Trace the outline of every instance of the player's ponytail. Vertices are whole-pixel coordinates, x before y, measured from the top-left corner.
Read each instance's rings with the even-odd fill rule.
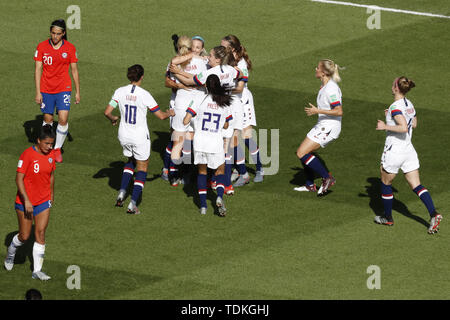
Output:
[[[44,140],[48,138],[55,139],[56,135],[51,124],[47,124],[43,126],[42,125],[38,138],[40,141]]]
[[[186,36],[183,36],[179,37],[177,42],[178,56],[183,56],[188,54],[191,52],[192,44],[192,39]],[[182,66],[184,68],[189,62],[189,60],[181,64],[181,68]]]
[[[322,66],[322,70],[325,74],[326,76],[331,78],[331,79],[337,83],[341,81],[341,78],[339,74],[339,70],[345,69],[337,65],[334,61],[327,59],[323,59],[319,61]]]
[[[231,100],[232,100],[230,91],[226,90],[226,88],[222,86],[221,85],[220,80],[218,76],[214,74],[212,74],[207,77],[206,83],[207,93],[211,95],[214,102],[216,102],[219,107],[222,107],[231,105]]]
[[[65,40],[67,40],[67,37],[66,24],[64,19],[60,19],[52,22],[50,28],[50,32],[51,32],[53,27],[57,27],[63,30],[64,34],[62,38]]]
[[[232,49],[236,55],[236,61],[239,62],[242,58],[246,61],[248,70],[251,70],[252,66],[252,63],[245,48],[241,44],[239,39],[234,35],[228,35],[221,39],[227,41]]]
[[[178,49],[177,45],[178,41],[179,38],[177,34],[173,34],[171,38],[173,42],[175,52],[178,53]]]
[[[236,66],[237,64],[234,58],[231,48],[227,48],[223,46],[217,46],[213,48],[214,56],[219,59],[220,59],[220,65],[225,65]]]
[[[415,84],[413,80],[409,79],[404,76],[402,76],[398,78],[397,82],[397,86],[400,92],[404,95],[411,89],[415,87]]]

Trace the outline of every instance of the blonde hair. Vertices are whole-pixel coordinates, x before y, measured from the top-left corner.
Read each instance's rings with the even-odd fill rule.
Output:
[[[178,56],[183,56],[188,54],[191,52],[192,44],[192,39],[186,36],[182,36],[178,38],[177,44],[178,52]],[[189,62],[190,61],[187,61],[180,65],[184,68]]]
[[[339,69],[343,69],[333,61],[328,59],[323,59],[319,61],[322,66],[322,70],[325,74],[327,76],[337,83],[341,81],[341,78],[339,74]]]

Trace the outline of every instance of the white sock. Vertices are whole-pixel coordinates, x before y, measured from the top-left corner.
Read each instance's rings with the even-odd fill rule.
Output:
[[[43,244],[43,245],[36,242],[34,242],[33,251],[33,257],[34,271],[32,272],[37,272],[41,271],[44,259],[45,248],[45,244]]]
[[[11,256],[15,256],[18,247],[19,247],[23,245],[23,241],[22,243],[18,238],[18,234],[16,234],[13,238],[11,243],[9,247],[8,248],[8,255]]]
[[[52,126],[53,124],[52,123],[48,123],[44,121],[43,120],[42,126],[48,125]]]
[[[68,124],[67,124],[64,126],[63,126],[59,124],[57,125],[56,136],[55,149],[60,148],[62,147],[66,138],[68,131]]]

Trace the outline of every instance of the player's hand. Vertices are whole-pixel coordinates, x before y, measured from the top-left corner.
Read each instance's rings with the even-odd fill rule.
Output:
[[[80,94],[77,92],[75,96],[75,104],[79,104],[80,102]]]
[[[175,113],[174,108],[173,110],[172,108],[168,110],[169,116],[171,116],[171,117],[175,116]]]
[[[35,101],[37,104],[41,105],[43,100],[42,94],[40,92],[36,94]]]
[[[32,203],[28,200],[26,200],[25,203],[24,208],[25,206],[24,216],[26,219],[31,220],[33,215],[33,207]]]
[[[386,130],[386,125],[382,120],[378,120],[377,123],[376,130]]]
[[[113,116],[111,120],[111,124],[114,126],[117,125],[119,118],[118,116]]]
[[[317,107],[310,103],[309,104],[310,107],[305,107],[305,111],[308,116],[311,116],[315,114],[318,114],[318,109]]]
[[[181,70],[177,65],[173,64],[171,64],[169,68],[169,71],[174,74],[176,74],[180,72]]]

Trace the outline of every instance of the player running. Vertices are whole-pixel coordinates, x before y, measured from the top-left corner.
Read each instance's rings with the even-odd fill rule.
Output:
[[[216,171],[215,173],[217,185],[216,187],[217,193],[216,204],[218,208],[220,216],[226,216],[226,211],[225,204],[223,199],[225,178],[224,173],[224,165],[225,159],[223,147],[223,138],[222,129],[227,129],[229,123],[232,119],[232,116],[230,107],[232,98],[226,88],[221,86],[219,77],[214,74],[207,76],[206,82],[207,94],[198,97],[189,104],[186,115],[183,122],[186,126],[190,123],[192,118],[195,131],[194,138],[194,164],[198,165],[198,171],[197,184],[200,201],[200,214],[206,214],[207,210],[207,205],[206,201],[207,193],[207,167]]]
[[[13,269],[15,255],[18,248],[24,244],[29,238],[32,230],[33,220],[35,227],[35,241],[33,247],[33,266],[32,279],[47,280],[52,278],[44,273],[42,269],[45,251],[45,233],[48,225],[51,205],[54,199],[54,174],[55,166],[53,145],[55,140],[55,135],[51,125],[44,125],[37,140],[37,144],[25,150],[20,157],[18,164],[16,177],[17,191],[15,206],[19,224],[19,233],[14,236],[10,245],[9,245],[6,258],[4,262],[5,269],[9,271]]]
[[[428,229],[429,234],[437,233],[443,216],[437,212],[435,208],[431,197],[427,189],[421,185],[419,175],[419,160],[411,141],[413,129],[417,127],[417,121],[416,112],[412,103],[405,96],[409,90],[415,87],[415,82],[403,76],[394,80],[392,87],[392,91],[395,101],[385,112],[386,118],[386,123],[380,120],[377,123],[376,130],[386,130],[386,140],[383,154],[381,158],[381,195],[384,208],[384,216],[376,216],[374,221],[379,224],[393,226],[392,209],[394,199],[392,189],[392,183],[400,168],[403,172],[406,179],[411,188],[423,202],[427,209],[430,215],[430,225]]]
[[[335,180],[320,161],[313,153],[321,147],[323,148],[331,142],[338,138],[341,130],[341,124],[343,112],[342,105],[342,96],[341,91],[337,83],[341,80],[339,73],[339,66],[329,59],[319,60],[318,65],[315,70],[315,77],[321,80],[322,85],[317,97],[317,107],[310,103],[309,108],[305,106],[305,111],[308,116],[318,114],[318,122],[309,132],[297,150],[297,155],[304,167],[306,178],[305,185],[293,189],[297,191],[304,191],[317,192],[319,196],[325,195],[330,187],[335,184]],[[322,184],[318,192],[314,181],[314,173],[318,173],[322,178]]]
[[[35,62],[35,77],[36,93],[35,102],[39,104],[44,117],[43,125],[48,124],[53,125],[53,115],[55,108],[58,114],[58,123],[56,131],[56,140],[54,148],[56,162],[62,162],[62,158],[61,149],[68,133],[68,117],[69,113],[72,87],[71,79],[68,72],[70,66],[71,72],[75,85],[76,90],[75,99],[77,105],[80,101],[80,84],[77,66],[77,56],[75,46],[67,41],[66,25],[64,20],[60,19],[52,22],[50,29],[50,39],[41,42],[37,47],[34,58]]]
[[[112,115],[112,111],[117,107],[119,107],[121,118],[118,134],[119,140],[123,148],[123,155],[129,158],[124,167],[120,190],[116,202],[116,206],[122,207],[130,180],[133,176],[135,169],[137,170],[130,202],[127,209],[127,213],[134,214],[140,213],[136,203],[143,190],[147,175],[148,161],[150,154],[150,136],[147,124],[147,110],[150,110],[157,117],[162,120],[175,115],[172,109],[163,113],[150,93],[144,89],[140,87],[142,83],[144,74],[144,68],[140,65],[136,64],[128,68],[127,77],[131,83],[127,86],[121,87],[115,91],[109,104],[106,108],[104,113],[114,126],[120,118]]]

